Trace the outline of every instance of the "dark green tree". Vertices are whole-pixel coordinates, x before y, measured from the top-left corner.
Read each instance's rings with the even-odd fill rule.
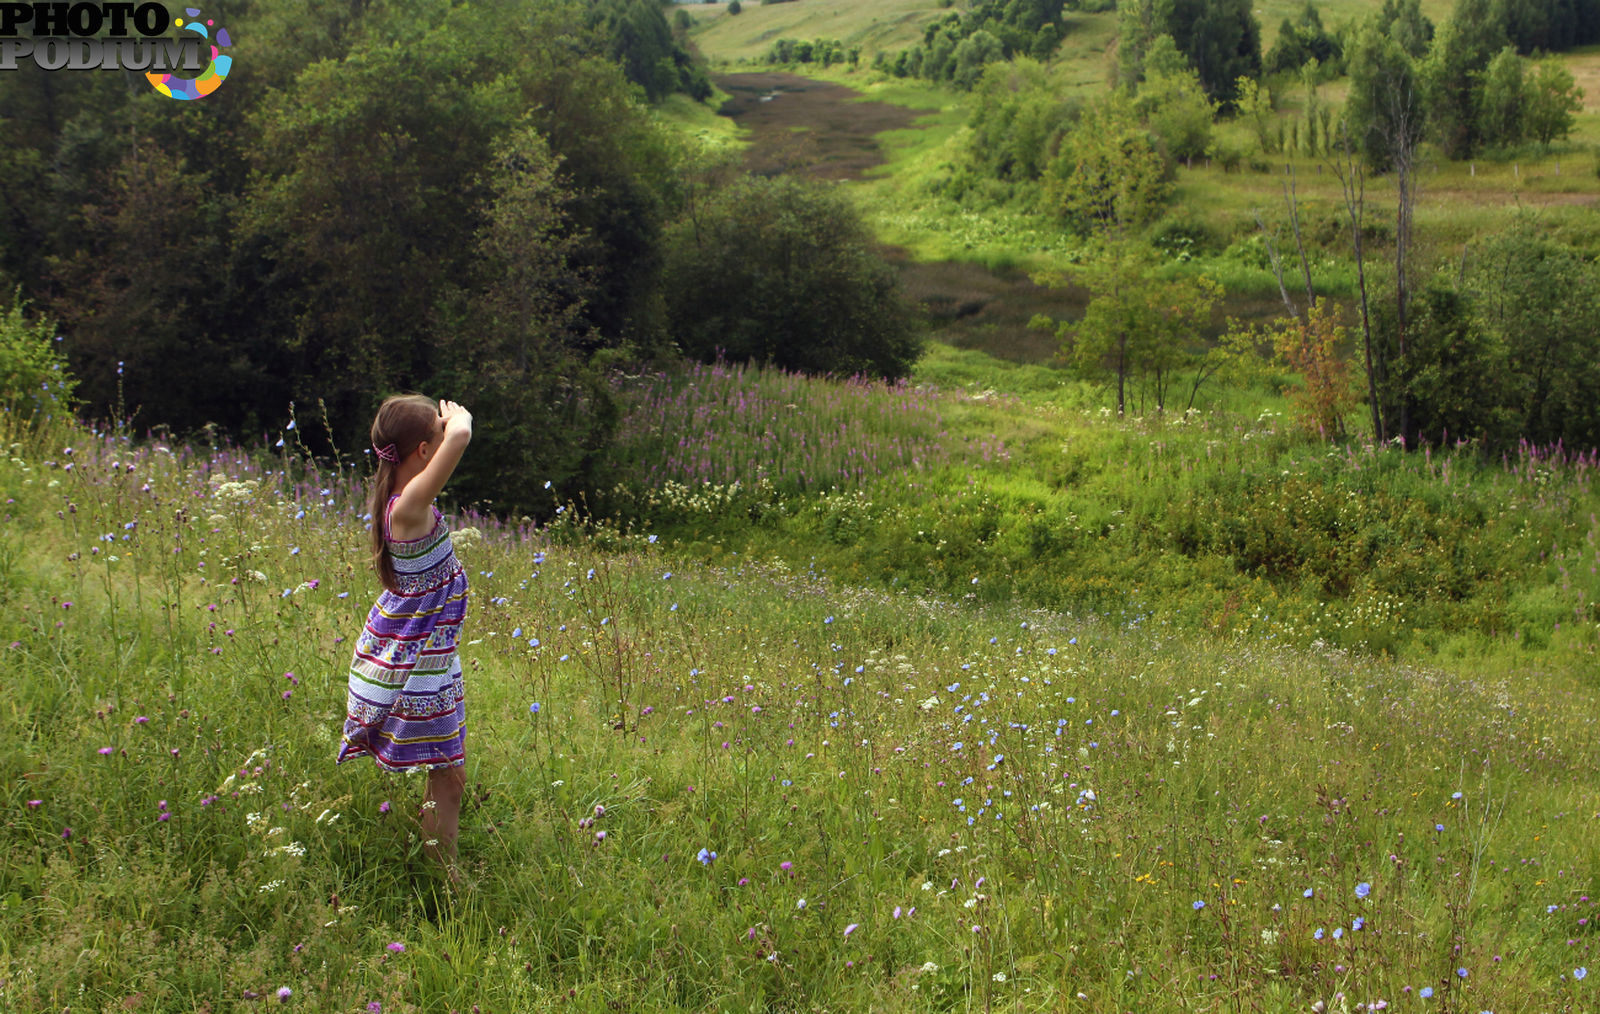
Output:
[[[1499,393],[1507,371],[1506,348],[1475,319],[1469,298],[1444,279],[1432,279],[1409,299],[1404,336],[1404,355],[1399,354],[1399,334],[1391,303],[1383,302],[1374,322],[1378,339],[1389,350],[1393,371],[1380,396],[1399,408],[1392,414],[1407,421],[1398,432],[1411,449],[1425,441],[1436,446],[1460,440],[1477,440],[1496,447],[1514,432],[1514,420],[1509,419]]]
[[[1600,269],[1585,255],[1550,238],[1536,222],[1524,221],[1516,227],[1479,242],[1471,252],[1466,282],[1479,321],[1504,350],[1502,369],[1492,378],[1497,403],[1504,405],[1514,425],[1507,427],[1506,439],[1522,437],[1539,444],[1562,443],[1576,449],[1600,448],[1600,356]]]
[[[956,48],[953,55],[954,64],[953,81],[956,86],[964,90],[970,90],[982,75],[985,66],[1002,58],[1003,52],[999,40],[988,31],[980,30],[965,38]]]
[[[594,294],[594,272],[581,265],[580,256],[589,239],[567,214],[573,198],[557,174],[558,160],[538,132],[523,126],[496,143],[483,182],[486,190],[482,222],[474,237],[469,277],[463,283],[443,285],[436,312],[440,364],[431,378],[436,388],[479,408],[473,451],[458,467],[457,495],[498,511],[537,512],[552,500],[537,479],[549,480],[560,493],[572,494],[592,480],[616,422],[616,410],[598,365],[584,351],[593,343],[583,309]]]
[[[871,236],[845,195],[824,184],[785,177],[747,178],[722,189],[673,226],[668,237],[664,287],[670,331],[687,354],[708,362],[719,356],[811,373],[895,378],[904,377],[921,352],[912,312],[900,295],[895,271],[874,252]]]
[[[1517,144],[1525,137],[1529,124],[1529,83],[1525,80],[1524,61],[1509,44],[1491,60],[1484,72],[1480,105],[1478,133],[1483,144],[1490,146],[1509,146]]]
[[[1156,0],[1156,34],[1169,34],[1188,58],[1208,95],[1224,105],[1233,103],[1239,77],[1259,77],[1261,70],[1260,29],[1249,0]]]
[[[1369,22],[1360,29],[1347,51],[1350,85],[1346,108],[1349,135],[1370,166],[1379,171],[1385,171],[1394,165],[1397,151],[1413,151],[1421,140],[1426,123],[1421,84],[1411,57],[1400,43],[1382,31],[1377,23]]]
[[[1394,39],[1412,60],[1420,60],[1427,55],[1435,34],[1435,25],[1422,12],[1419,0],[1385,0],[1375,20],[1380,33]]]
[[[1428,112],[1433,132],[1448,158],[1464,158],[1475,152],[1482,142],[1479,112],[1483,96],[1483,75],[1494,55],[1508,44],[1503,25],[1493,17],[1493,0],[1457,0],[1451,16],[1430,49],[1422,74]]]
[[[1342,47],[1337,36],[1327,31],[1322,22],[1318,8],[1308,0],[1298,18],[1284,18],[1276,42],[1263,61],[1263,71],[1269,74],[1296,71],[1314,59],[1330,73],[1337,73],[1342,55]]]

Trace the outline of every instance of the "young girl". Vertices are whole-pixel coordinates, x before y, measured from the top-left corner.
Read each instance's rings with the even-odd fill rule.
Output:
[[[456,648],[468,598],[468,579],[455,556],[447,527],[433,502],[458,463],[471,437],[472,415],[450,400],[436,403],[418,394],[386,398],[379,409],[370,431],[378,466],[370,503],[373,560],[384,589],[368,617],[355,647],[348,680],[347,713],[337,762],[369,753],[381,768],[397,772],[421,767],[429,772],[421,819],[427,849],[454,872],[455,845],[463,790],[465,712],[462,673]]]

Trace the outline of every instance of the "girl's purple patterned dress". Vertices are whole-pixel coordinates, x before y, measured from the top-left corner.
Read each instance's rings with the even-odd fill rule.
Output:
[[[390,536],[389,518],[398,497],[391,497],[382,521],[400,592],[383,591],[370,613],[355,648],[348,679],[347,714],[337,761],[369,753],[382,768],[400,770],[460,765],[464,762],[465,711],[462,672],[456,647],[468,600],[468,581],[456,557],[442,514],[433,507],[435,523],[430,534],[415,540],[394,540]]]

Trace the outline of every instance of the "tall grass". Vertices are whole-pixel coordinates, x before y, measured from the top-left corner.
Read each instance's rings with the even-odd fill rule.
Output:
[[[688,365],[682,372],[627,383],[619,389],[624,405],[615,458],[624,463],[618,478],[627,488],[650,490],[670,482],[682,487],[760,485],[781,496],[821,489],[859,487],[888,475],[922,471],[947,459],[943,425],[932,393],[905,383],[886,384],[857,377],[831,383],[818,383],[798,374],[720,363]]]
[[[1466,446],[1411,453],[1359,444],[1330,446],[1297,430],[1280,401],[1255,392],[1216,389],[1196,411],[1150,414],[1116,421],[1087,387],[1052,371],[936,348],[910,411],[889,411],[858,386],[753,373],[739,386],[686,385],[655,395],[634,433],[678,435],[679,447],[643,442],[627,445],[628,474],[644,484],[619,502],[627,515],[701,547],[711,560],[731,551],[827,565],[848,581],[997,603],[1017,598],[1035,606],[1125,618],[1154,615],[1186,627],[1420,658],[1559,647],[1588,658],[1600,642],[1600,584],[1594,578],[1597,496],[1594,456],[1525,446],[1498,459]],[[779,438],[772,405],[781,401],[818,434],[806,446],[833,446],[839,462],[819,482],[750,491],[751,483],[776,482],[794,462],[801,437]],[[914,466],[861,470],[854,461],[889,458],[882,448],[917,448]],[[742,476],[746,485],[731,495],[726,484],[689,496],[701,481],[730,484]],[[865,410],[853,432],[833,413]],[[737,396],[778,384],[787,393]]]
[[[1,710],[0,1006],[10,1009],[247,1010],[268,1003],[309,1010],[784,1009],[1173,1011],[1203,1009],[1583,1010],[1590,1006],[1597,837],[1593,686],[1583,673],[1542,664],[1478,676],[1249,639],[1186,634],[1157,616],[1120,626],[1056,612],[863,589],[802,565],[693,563],[641,535],[615,536],[610,552],[576,536],[488,526],[457,541],[474,587],[467,641],[469,796],[460,848],[473,884],[453,893],[420,853],[416,781],[333,764],[349,644],[377,587],[366,570],[358,478],[316,473],[291,460],[58,431],[13,444],[0,472],[12,537],[3,561],[9,705]],[[1571,497],[1572,487],[1550,479],[1544,497]],[[1153,449],[1133,467],[1159,471]]]

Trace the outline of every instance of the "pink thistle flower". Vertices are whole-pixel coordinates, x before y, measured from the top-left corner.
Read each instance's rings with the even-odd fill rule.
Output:
[[[392,953],[403,953],[406,949],[405,945],[401,942],[396,941],[387,945],[387,950]]]

